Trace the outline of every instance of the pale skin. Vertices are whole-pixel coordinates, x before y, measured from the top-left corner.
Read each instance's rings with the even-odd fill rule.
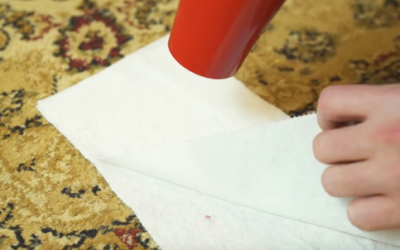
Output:
[[[322,178],[322,184],[327,193],[335,197],[350,197],[355,199],[348,206],[347,211],[348,217],[352,224],[364,231],[373,231],[400,228],[400,83],[381,86],[351,85],[345,86],[334,86],[326,88],[321,94],[317,112],[318,122],[323,131],[315,138],[313,147],[315,157],[320,161],[331,166],[325,170]]]

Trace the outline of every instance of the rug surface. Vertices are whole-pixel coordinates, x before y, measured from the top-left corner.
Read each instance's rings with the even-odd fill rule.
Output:
[[[131,209],[121,202],[94,167],[50,124],[43,118],[35,107],[37,101],[61,91],[96,73],[132,52],[170,32],[178,3],[178,0],[7,0],[0,0],[0,249],[125,249],[134,250],[159,248]],[[266,100],[294,116],[315,110],[319,93],[327,85],[356,83],[363,84],[376,84],[400,82],[400,0],[288,0],[273,22],[268,26],[237,75],[250,89]]]

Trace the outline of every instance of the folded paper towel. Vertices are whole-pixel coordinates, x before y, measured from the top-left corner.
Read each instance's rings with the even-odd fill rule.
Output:
[[[395,245],[400,246],[400,231],[364,232],[351,225],[346,214],[347,199],[332,198],[323,190],[320,180],[322,173],[326,166],[320,163],[314,158],[312,150],[312,141],[320,131],[315,114],[302,117],[280,122],[270,125],[265,125],[230,134],[220,135],[209,138],[144,150],[135,151],[107,159],[105,161],[137,171],[221,199],[250,208],[317,225]]]
[[[127,170],[99,161],[126,152],[190,140],[239,130],[286,119],[286,115],[251,92],[234,78],[222,81],[216,81],[198,77],[182,68],[169,54],[167,46],[168,37],[164,37],[150,45],[126,57],[103,71],[60,93],[39,102],[38,107],[46,119],[71,141],[78,150],[98,168],[112,188],[126,203],[132,207],[146,228],[163,249],[320,249],[394,249],[392,247],[303,223],[285,219],[234,205]],[[212,221],[205,219],[206,214],[212,216]]]

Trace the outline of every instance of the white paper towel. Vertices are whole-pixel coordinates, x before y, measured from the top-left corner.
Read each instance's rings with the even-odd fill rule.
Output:
[[[113,189],[134,211],[156,241],[164,249],[347,249],[395,249],[390,246],[333,231],[244,208],[128,170],[103,163],[98,159],[105,159],[128,151],[166,143],[179,142],[212,135],[234,131],[288,118],[282,112],[262,100],[248,90],[237,80],[214,81],[198,77],[180,67],[169,54],[167,47],[167,36],[130,55],[96,75],[87,79],[80,83],[39,103],[38,107],[46,119],[58,128],[100,171]]]
[[[250,208],[348,233],[359,236],[395,245],[400,246],[400,231],[364,232],[351,225],[346,214],[347,199],[332,198],[323,190],[320,180],[323,171],[326,167],[314,158],[312,150],[312,141],[321,130],[318,125],[316,114],[289,120],[232,133],[163,147],[132,151],[116,157],[104,159],[108,162],[121,166],[221,199]]]

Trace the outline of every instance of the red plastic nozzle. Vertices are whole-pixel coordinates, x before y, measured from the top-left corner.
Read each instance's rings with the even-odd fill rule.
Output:
[[[204,77],[216,79],[224,79],[233,76],[237,71],[261,34],[263,30],[284,2],[284,0],[181,0],[178,9],[169,42],[169,49],[173,56],[182,66],[195,73]]]

